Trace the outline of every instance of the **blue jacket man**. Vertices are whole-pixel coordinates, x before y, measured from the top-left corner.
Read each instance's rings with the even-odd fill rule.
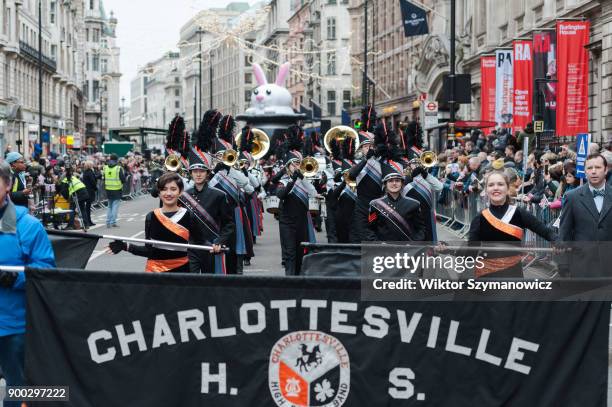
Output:
[[[12,271],[1,266],[26,266],[44,268],[50,268],[55,267],[54,253],[47,235],[41,223],[35,218],[28,214],[28,208],[14,205],[9,198],[11,187],[11,168],[3,161],[0,165],[0,247],[5,248],[0,253],[0,365],[8,386],[18,386],[24,384],[24,349],[25,327],[25,272]],[[19,406],[19,403],[4,402],[5,407]]]

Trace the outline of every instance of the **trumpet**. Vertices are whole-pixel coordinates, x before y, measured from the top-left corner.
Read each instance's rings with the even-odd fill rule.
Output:
[[[238,155],[237,151],[232,149],[230,149],[223,151],[224,152],[217,157],[223,164],[227,166],[232,167],[238,162]]]
[[[432,151],[425,151],[417,158],[415,158],[410,161],[411,165],[413,163],[424,167],[427,168],[433,167],[438,162],[436,153]]]
[[[356,180],[352,179],[349,174],[349,171],[345,171],[343,175],[343,178],[346,184],[351,190],[355,191],[356,187]]]
[[[168,171],[175,172],[179,172],[182,166],[182,164],[179,156],[175,154],[169,154],[166,158],[164,162],[164,168]]]
[[[303,177],[311,178],[316,176],[319,171],[319,164],[317,160],[313,157],[307,157],[302,160],[299,168],[300,172],[305,176]]]

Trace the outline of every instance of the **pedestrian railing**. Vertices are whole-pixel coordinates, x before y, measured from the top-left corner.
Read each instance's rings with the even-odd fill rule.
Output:
[[[480,192],[466,192],[446,189],[436,194],[435,207],[438,227],[444,227],[459,239],[465,239],[469,232],[471,222],[488,204],[485,196]],[[551,254],[540,251],[529,251],[529,248],[551,248],[551,243],[530,230],[526,230],[523,239],[526,252],[524,259],[524,267],[528,268],[537,261],[541,263],[548,263],[552,262]],[[561,210],[551,208],[547,206],[543,207],[536,203],[526,203],[521,200],[513,199],[513,203],[524,209],[550,227],[556,227],[555,223],[560,216]]]

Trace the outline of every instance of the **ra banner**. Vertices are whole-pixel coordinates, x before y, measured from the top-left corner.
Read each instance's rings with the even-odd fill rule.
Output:
[[[496,91],[496,57],[492,55],[490,56],[485,56],[481,57],[481,120],[486,121],[495,121]],[[491,128],[487,128],[482,130],[485,134],[489,134],[491,132]]]
[[[427,14],[425,10],[413,4],[407,0],[400,0],[400,4],[402,15],[402,21],[404,28],[405,36],[408,37],[428,34]]]
[[[513,83],[514,87],[513,106],[513,132],[522,131],[532,119],[533,88],[532,41],[528,40],[518,40],[513,42],[513,70],[514,76]]]
[[[556,126],[556,132],[558,136],[574,136],[579,133],[588,133],[588,50],[584,47],[589,43],[590,29],[590,21],[558,21],[557,26],[558,68],[558,96]]]
[[[544,131],[554,133],[556,126],[557,92],[557,83],[554,81],[557,79],[556,42],[556,36],[554,30],[534,32],[533,39],[533,76],[535,84],[535,91],[534,103],[536,120],[544,120]]]
[[[488,303],[450,302],[362,302],[360,279],[234,277],[201,275],[27,270],[26,378],[31,385],[68,385],[70,401],[60,406],[92,407],[128,405],[134,407],[179,406],[302,406],[351,407],[425,405],[441,406],[528,405],[605,405],[607,392],[609,302],[492,302]]]
[[[496,86],[495,119],[499,126],[504,127],[510,127],[512,122],[513,112],[513,80],[512,49],[503,49],[495,51],[496,65]]]

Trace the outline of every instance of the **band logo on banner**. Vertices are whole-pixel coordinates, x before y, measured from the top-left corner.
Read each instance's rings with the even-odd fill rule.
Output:
[[[554,132],[556,124],[557,77],[556,48],[556,39],[554,31],[544,31],[540,32],[536,32],[533,37],[533,77],[535,81],[536,104],[538,107],[536,111],[536,120],[542,120],[544,123],[544,131]]]
[[[514,76],[513,81],[514,87],[513,110],[513,131],[522,131],[528,123],[532,121],[533,84],[532,57],[532,42],[528,40],[518,40],[513,43],[514,69]]]
[[[557,25],[558,69],[558,97],[556,122],[557,136],[568,136],[588,132],[588,50],[584,47],[589,43],[590,25],[589,21],[559,21]]]
[[[495,121],[502,127],[510,127],[512,122],[513,112],[513,72],[512,57],[513,51],[510,49],[496,50],[496,92],[495,115]]]
[[[486,121],[495,121],[496,91],[496,84],[495,80],[496,76],[496,57],[491,55],[492,56],[485,56],[481,57],[481,120]],[[483,129],[483,134],[490,134],[492,128],[487,128]]]

